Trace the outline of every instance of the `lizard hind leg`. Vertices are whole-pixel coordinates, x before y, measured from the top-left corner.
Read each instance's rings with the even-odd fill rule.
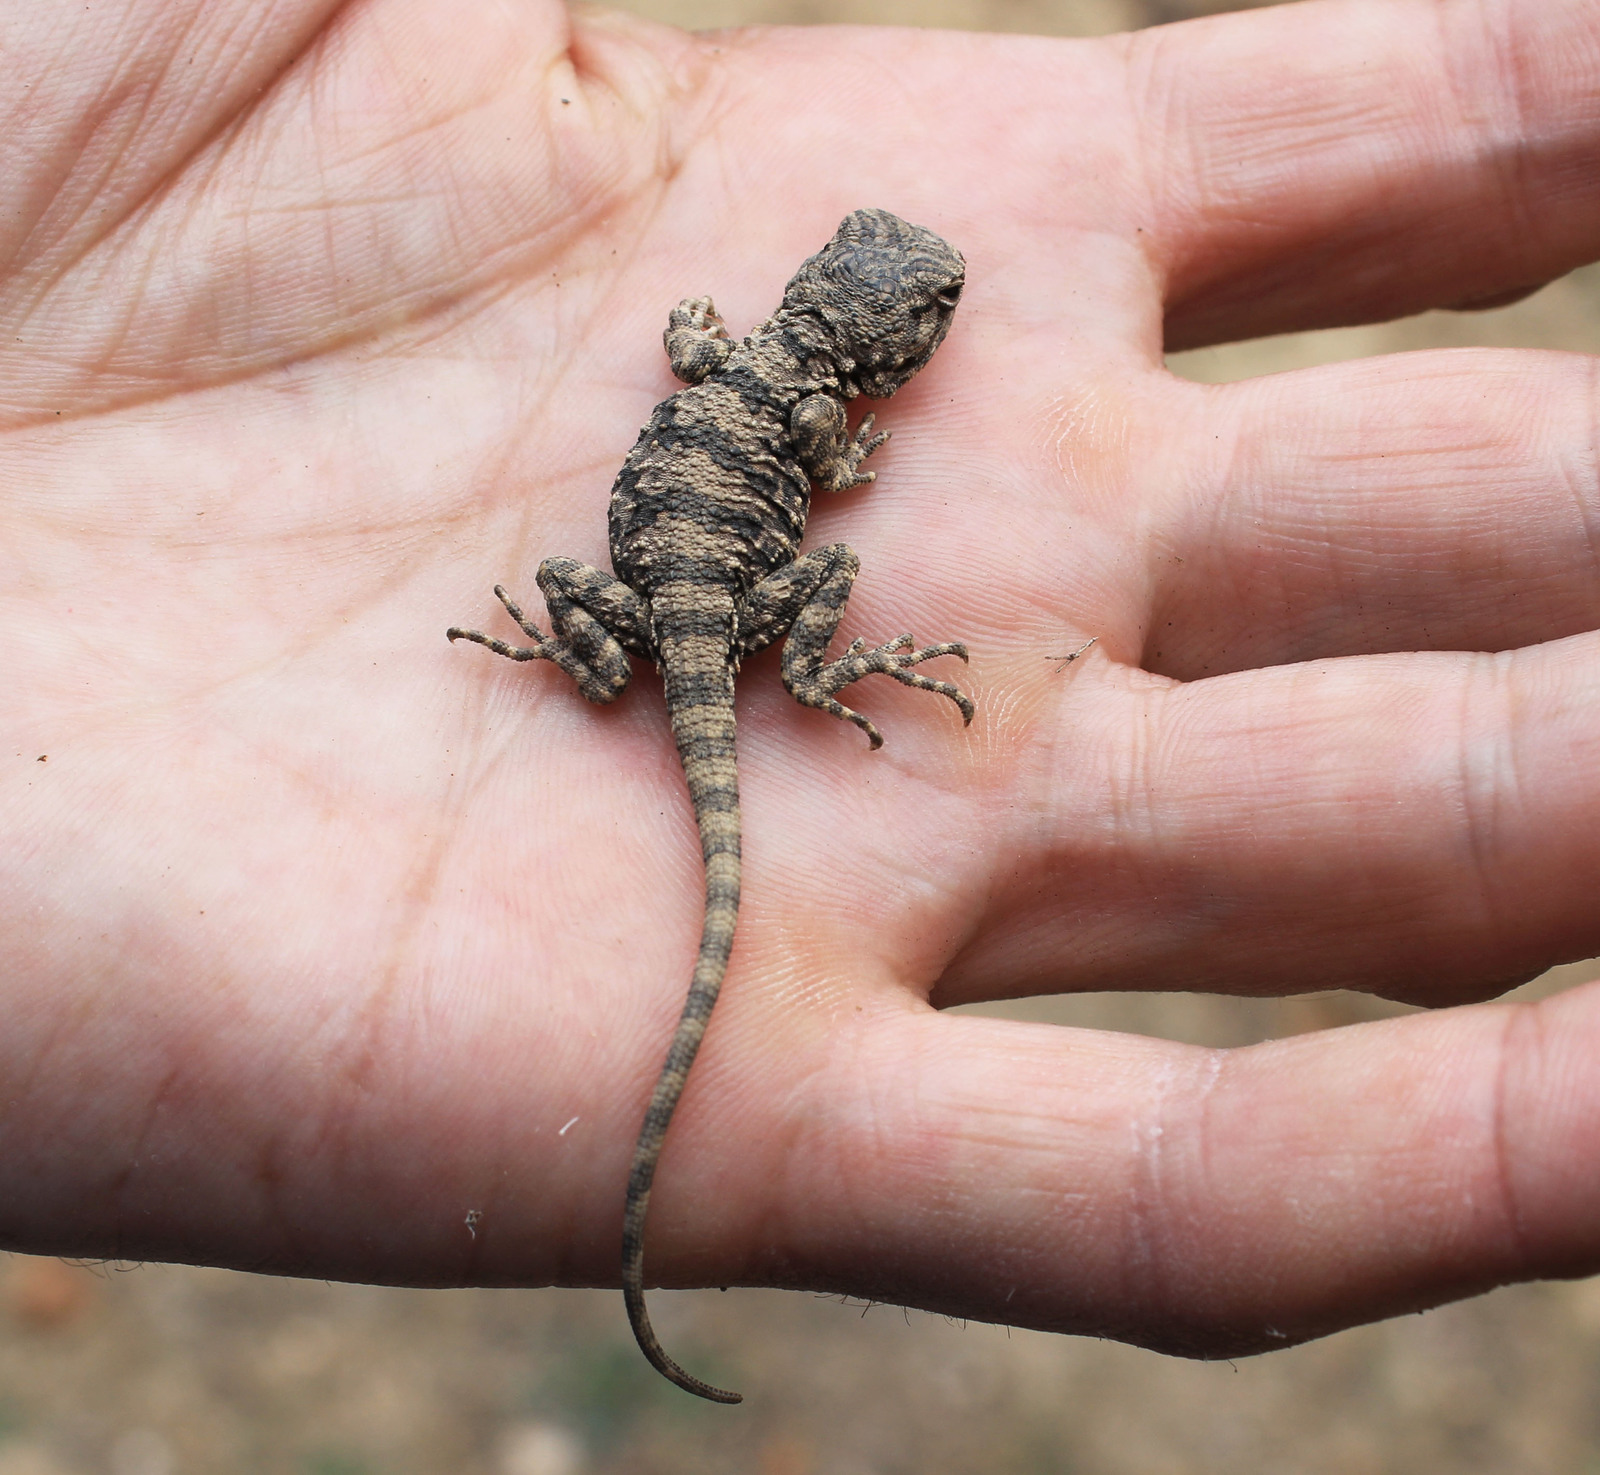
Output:
[[[873,649],[857,638],[838,659],[829,662],[826,652],[841,622],[860,559],[846,545],[837,544],[813,551],[769,576],[751,591],[741,612],[742,649],[746,654],[762,648],[788,631],[781,656],[784,685],[800,703],[829,713],[864,730],[874,750],[882,746],[882,736],[871,721],[837,700],[837,692],[870,674],[884,674],[905,685],[934,692],[954,702],[969,725],[975,710],[971,700],[954,684],[927,678],[909,668],[946,654],[968,659],[967,647],[956,641],[918,648],[909,633]]]
[[[514,661],[548,660],[567,673],[589,701],[607,705],[622,695],[632,677],[628,654],[649,655],[649,609],[645,600],[628,586],[597,569],[568,558],[550,558],[539,567],[537,579],[550,613],[554,634],[544,634],[499,584],[493,591],[533,644],[517,647],[475,630],[453,627],[446,632],[448,640],[468,639]]]

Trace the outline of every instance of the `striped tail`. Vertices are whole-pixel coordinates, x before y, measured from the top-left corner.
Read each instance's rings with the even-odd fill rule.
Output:
[[[651,1325],[644,1300],[644,1231],[651,1187],[666,1134],[707,1027],[724,978],[734,936],[740,896],[740,811],[736,764],[732,673],[726,632],[689,630],[675,636],[669,628],[659,637],[669,713],[701,837],[706,879],[703,933],[688,995],[640,1131],[629,1176],[623,1229],[622,1280],[627,1311],[638,1345],[652,1365],[677,1386],[709,1400],[730,1405],[743,1401],[740,1394],[715,1388],[686,1372],[664,1351]]]

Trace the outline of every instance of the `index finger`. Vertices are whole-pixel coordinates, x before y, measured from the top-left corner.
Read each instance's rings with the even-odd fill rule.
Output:
[[[1600,191],[1594,188],[1594,158],[1600,139],[1600,11],[1586,0],[1318,0],[1141,33],[1127,44],[1135,117],[1148,120],[1143,141],[1168,285],[1167,347],[1172,349],[1293,330],[1387,319],[1441,306],[1480,305],[1552,279],[1600,254]]]

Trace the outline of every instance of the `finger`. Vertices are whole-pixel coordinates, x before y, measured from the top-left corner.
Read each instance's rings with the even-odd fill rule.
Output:
[[[1172,687],[1139,673],[1090,663],[1060,689],[1059,714],[1007,805],[1028,820],[995,840],[1006,860],[982,924],[938,983],[937,1004],[1028,993],[1150,987],[1278,995],[1343,986],[1426,1004],[1485,998],[1556,964],[1600,953],[1592,880],[1600,859],[1600,639],[1591,634],[1505,655],[1396,655],[1278,667]]]
[[[1558,276],[1600,252],[1600,195],[1592,189],[1592,162],[1600,134],[1600,12],[1586,0],[1516,0],[1492,6],[1431,0],[1329,0],[1142,33],[1129,52],[1156,199],[1156,231],[1168,272],[1168,347],[1175,348],[1303,328],[1393,318],[1428,308],[1490,299]]]
[[[1181,393],[1194,412],[1184,450],[1192,479],[1151,553],[1152,602],[1146,668],[1185,679],[1265,665],[1364,652],[1437,649],[1498,650],[1545,642],[1600,626],[1600,472],[1595,461],[1596,361],[1573,355],[1463,351],[1370,360]]]
[[[876,1019],[863,1040],[835,1050],[801,1101],[790,1103],[762,1182],[777,1183],[781,1213],[759,1223],[787,1281],[979,1319],[1113,1337],[1187,1355],[1214,1357],[1261,1351],[1524,1278],[1583,1275],[1600,1267],[1600,1177],[1592,1169],[1600,1127],[1600,986],[1535,1004],[1486,1006],[1308,1035],[1228,1053],[1094,1031],[902,1012]]]

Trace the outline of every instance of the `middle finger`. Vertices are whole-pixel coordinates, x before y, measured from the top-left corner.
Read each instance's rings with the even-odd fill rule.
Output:
[[[1144,653],[1147,668],[1185,679],[1302,660],[1402,650],[1506,650],[1600,627],[1600,478],[1595,451],[1595,360],[1583,355],[1487,350],[1455,350],[1391,356],[1216,386],[1174,386],[1187,405],[1192,471],[1149,547],[1152,581],[1148,629],[1160,635]]]

